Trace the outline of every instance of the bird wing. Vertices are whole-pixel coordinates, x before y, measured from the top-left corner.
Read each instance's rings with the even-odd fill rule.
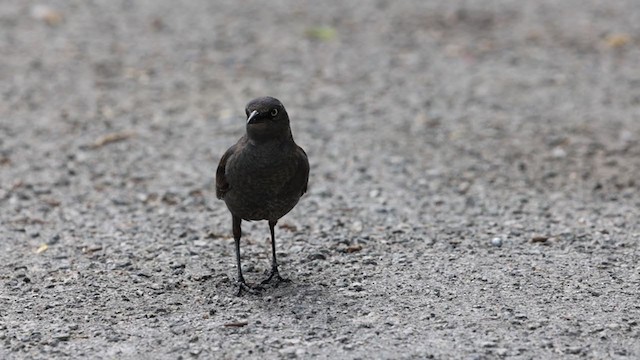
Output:
[[[299,189],[301,197],[307,191],[309,172],[310,169],[307,155],[304,150],[300,147],[296,145],[295,157],[294,157],[296,164],[296,169],[293,174],[291,178],[286,184],[284,189]]]
[[[229,157],[235,152],[237,144],[232,146],[225,152],[220,160],[216,173],[216,195],[218,199],[222,199],[229,190],[230,189],[230,185],[227,180],[226,175],[226,165]]]

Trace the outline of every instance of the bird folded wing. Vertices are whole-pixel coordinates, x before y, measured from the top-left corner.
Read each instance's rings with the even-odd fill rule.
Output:
[[[216,195],[218,199],[222,199],[226,193],[230,190],[230,185],[227,180],[225,172],[226,172],[226,166],[228,158],[235,152],[236,146],[237,145],[233,145],[225,152],[220,161],[216,173]]]
[[[302,196],[307,190],[308,181],[309,173],[309,164],[307,156],[304,150],[298,146],[296,150],[296,154],[295,158],[296,168],[288,182],[287,182],[283,188],[283,191],[289,192],[300,191],[299,196]]]

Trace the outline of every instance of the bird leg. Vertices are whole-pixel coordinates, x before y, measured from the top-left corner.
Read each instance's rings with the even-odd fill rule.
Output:
[[[241,218],[232,215],[233,230],[233,234],[235,243],[235,248],[237,264],[238,275],[236,283],[238,287],[238,291],[237,296],[241,296],[244,291],[253,294],[258,294],[261,288],[254,288],[247,285],[244,279],[242,272],[240,254],[241,223]]]
[[[277,220],[273,221],[269,220],[269,224],[271,237],[272,253],[272,265],[270,273],[268,278],[263,281],[262,280],[262,284],[266,284],[271,282],[273,280],[278,284],[281,282],[288,282],[291,280],[284,278],[282,278],[279,273],[277,264],[276,253],[276,245],[275,241],[274,230]]]

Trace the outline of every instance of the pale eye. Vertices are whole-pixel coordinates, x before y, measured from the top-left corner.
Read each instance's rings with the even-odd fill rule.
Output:
[[[271,110],[270,114],[273,118],[274,117],[278,114],[278,110],[274,108],[274,109]]]

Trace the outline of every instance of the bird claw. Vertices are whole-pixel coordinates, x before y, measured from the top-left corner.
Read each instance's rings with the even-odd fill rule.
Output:
[[[289,282],[292,280],[285,278],[281,277],[277,269],[278,268],[274,268],[271,272],[268,278],[262,281],[261,284],[268,284],[272,282],[273,281],[275,282],[275,286],[277,286],[281,283],[285,282]]]
[[[243,296],[241,295],[245,292],[255,295],[256,295],[260,294],[263,289],[262,287],[258,286],[254,286],[254,287],[247,285],[245,281],[241,280],[236,282],[236,286],[238,287],[238,291],[236,295],[237,296]]]

